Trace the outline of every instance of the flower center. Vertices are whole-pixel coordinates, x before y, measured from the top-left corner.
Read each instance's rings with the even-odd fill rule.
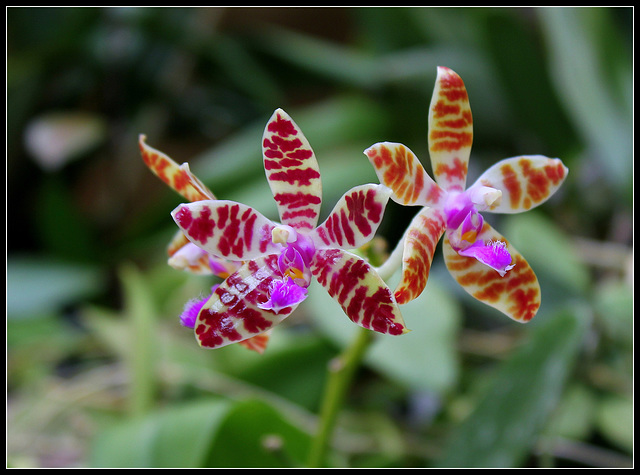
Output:
[[[305,235],[297,232],[289,226],[283,225],[279,225],[272,230],[272,242],[284,245],[278,258],[278,267],[284,278],[290,277],[296,285],[307,288],[310,283],[311,279],[311,274],[309,266],[315,252],[315,247],[310,239]]]
[[[483,227],[484,221],[481,215],[467,193],[452,193],[447,200],[444,207],[447,227],[447,235],[452,246],[457,251],[464,249],[475,243],[476,240]]]
[[[461,193],[451,193],[445,203],[444,207],[447,229],[447,236],[453,249],[460,255],[474,258],[497,271],[502,276],[515,266],[511,263],[512,257],[507,248],[505,243],[501,241],[477,241],[484,225],[484,220],[478,209],[486,209],[496,203],[501,197],[501,191],[488,187],[473,188]]]
[[[278,267],[283,279],[274,279],[270,285],[267,301],[258,305],[259,308],[277,313],[300,303],[307,297],[307,288],[311,282],[310,264],[316,249],[310,238],[295,231],[292,227],[285,225],[278,225],[272,231],[272,243],[282,244],[282,248],[278,257]]]

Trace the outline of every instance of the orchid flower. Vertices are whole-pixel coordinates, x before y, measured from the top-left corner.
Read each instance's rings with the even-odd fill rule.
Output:
[[[203,189],[199,180],[179,179],[188,183],[180,188],[197,194],[197,200],[177,206],[172,215],[181,232],[199,251],[192,247],[176,246],[186,255],[183,262],[198,263],[209,257],[218,262],[240,263],[238,268],[222,282],[205,302],[195,302],[197,313],[194,325],[196,338],[202,347],[216,348],[253,338],[269,330],[289,316],[305,298],[313,276],[341,306],[351,320],[362,327],[386,334],[399,335],[407,331],[398,307],[391,291],[369,263],[346,250],[361,247],[373,237],[380,223],[391,192],[386,186],[370,184],[356,187],[344,194],[326,220],[317,226],[321,203],[321,179],[315,156],[301,130],[285,112],[278,108],[268,122],[263,137],[263,161],[267,178],[278,208],[281,223],[276,223],[249,206],[231,201],[218,200]],[[179,170],[189,178],[188,166]]]
[[[559,159],[552,159],[538,155],[509,158],[496,163],[481,175],[473,185],[465,189],[473,131],[473,123],[466,89],[461,78],[449,68],[439,67],[430,107],[428,144],[435,182],[426,172],[414,154],[403,144],[385,142],[376,144],[365,151],[381,183],[394,190],[391,199],[401,204],[423,207],[412,221],[403,238],[402,279],[394,293],[398,304],[404,304],[416,298],[425,288],[436,245],[444,233],[443,250],[446,266],[456,281],[473,297],[501,311],[516,321],[525,322],[534,317],[540,305],[540,288],[534,272],[518,251],[483,219],[481,212],[514,213],[528,210],[544,202],[556,191],[569,171]]]
[[[191,172],[187,163],[179,165],[165,154],[149,146],[144,135],[140,135],[139,140],[140,151],[144,162],[152,172],[173,189],[189,201],[194,201],[216,199],[214,194]],[[167,250],[168,254],[168,264],[176,269],[186,271],[198,275],[212,275],[225,279],[239,269],[241,262],[227,260],[210,255],[189,241],[182,231],[178,230],[170,242]],[[197,314],[217,286],[204,297],[195,298],[186,303],[183,312],[180,316],[180,322],[183,326],[193,329],[195,324]],[[242,346],[261,353],[265,350],[270,335],[266,332],[241,342]]]

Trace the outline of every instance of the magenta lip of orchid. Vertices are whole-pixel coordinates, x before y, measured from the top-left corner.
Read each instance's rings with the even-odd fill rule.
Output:
[[[453,192],[448,194],[443,207],[445,215],[447,237],[453,249],[461,255],[473,258],[495,270],[502,276],[515,267],[510,254],[504,242],[489,240],[485,241],[477,240],[484,226],[484,219],[480,212],[500,202],[502,195],[502,191],[489,187],[472,187],[462,192]]]

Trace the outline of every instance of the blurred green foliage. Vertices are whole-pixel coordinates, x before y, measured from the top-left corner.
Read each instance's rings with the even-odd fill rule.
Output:
[[[496,467],[631,467],[633,454],[632,139],[632,8],[20,8],[7,9],[7,237],[7,445],[8,467],[285,467],[302,465],[315,423],[328,365],[354,329],[335,303],[316,291],[286,323],[277,328],[264,356],[237,346],[202,351],[176,321],[183,304],[215,282],[177,272],[165,265],[165,247],[175,228],[168,214],[181,200],[146,170],[138,155],[137,135],[145,132],[150,144],[190,167],[219,197],[241,201],[275,219],[276,213],[262,169],[260,143],[263,126],[275,108],[283,107],[301,127],[316,152],[323,177],[324,215],[349,187],[377,180],[362,151],[377,141],[404,142],[429,167],[426,136],[428,107],[438,64],[453,68],[465,81],[475,117],[470,180],[502,157],[538,153],[562,158],[571,171],[561,191],[539,209],[519,216],[487,216],[530,262],[541,283],[544,304],[534,322],[522,327],[462,294],[444,268],[438,251],[426,293],[404,309],[411,334],[396,338],[377,337],[350,392],[328,462],[335,467],[491,466]],[[380,233],[393,247],[415,210],[389,205]]]

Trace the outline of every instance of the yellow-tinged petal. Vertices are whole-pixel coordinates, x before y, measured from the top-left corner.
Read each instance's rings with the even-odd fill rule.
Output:
[[[429,111],[429,130],[428,139],[430,155],[435,181],[447,191],[461,191],[465,189],[469,158],[473,139],[473,122],[467,92],[462,79],[453,71],[444,67],[438,67],[436,83]]]
[[[145,141],[146,137],[142,133],[139,137],[139,145],[143,160],[152,172],[173,189],[190,202],[215,199],[213,194],[196,176],[192,174],[187,163],[179,165],[165,154],[147,145]]]
[[[560,159],[547,157],[539,155],[522,156],[505,159],[493,165],[480,176],[470,190],[485,186],[491,187],[502,191],[502,198],[486,209],[489,211],[499,213],[515,213],[525,211],[541,204],[554,194],[566,178],[568,171]]]
[[[373,166],[380,182],[393,191],[392,199],[398,203],[405,205],[436,206],[444,195],[444,191],[436,184],[410,149],[403,144],[388,142],[381,142],[370,147],[364,152]]]
[[[402,278],[394,293],[396,299],[399,304],[405,304],[419,296],[426,286],[436,246],[445,229],[446,224],[443,212],[437,208],[424,208],[414,218],[411,223],[404,239]]]
[[[512,258],[512,268],[503,276],[497,271],[483,264],[473,257],[466,257],[459,254],[453,249],[446,237],[443,243],[443,250],[446,266],[453,277],[470,295],[484,303],[497,309],[516,321],[524,323],[532,319],[538,311],[541,295],[537,277],[527,262],[517,250],[501,235],[485,222],[484,226],[477,239],[486,242],[503,242]]]

